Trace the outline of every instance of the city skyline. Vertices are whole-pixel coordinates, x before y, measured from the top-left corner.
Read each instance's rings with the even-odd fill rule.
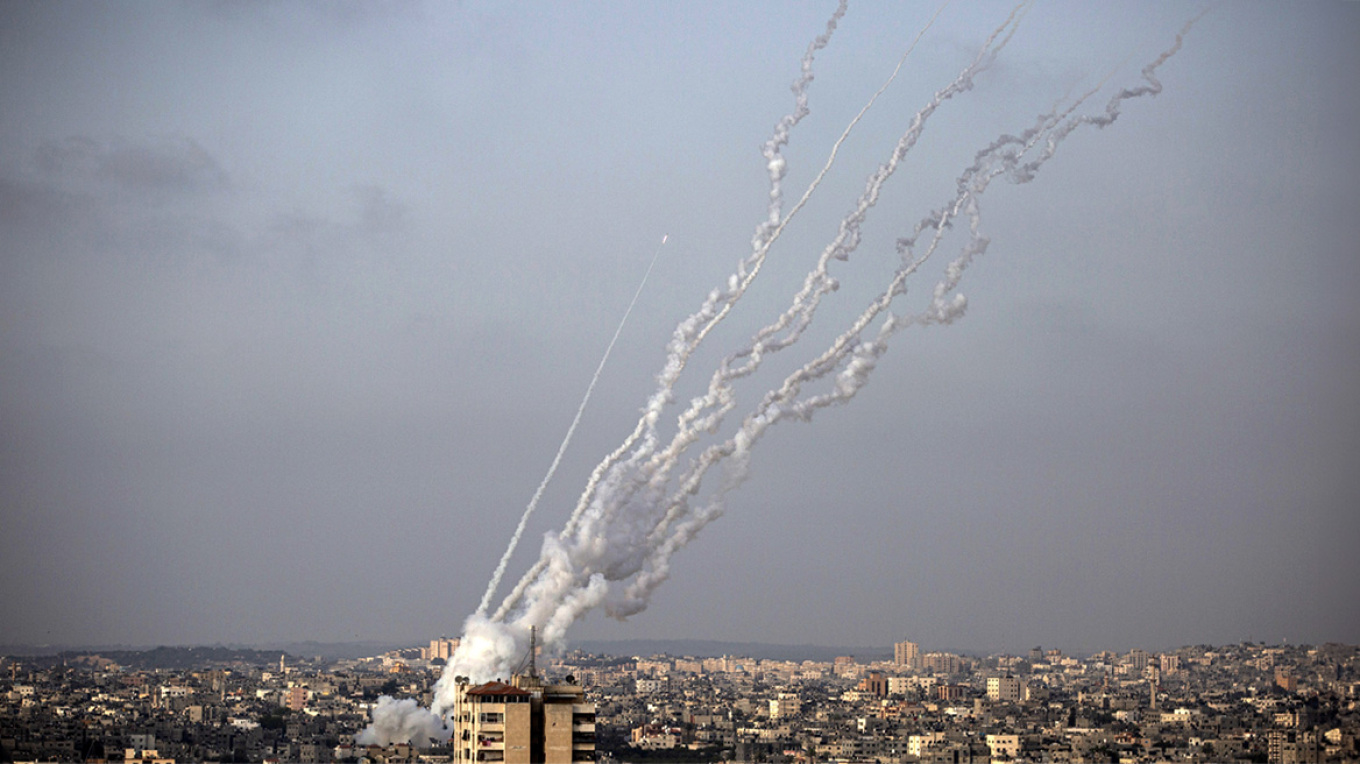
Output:
[[[931,654],[917,666],[849,659],[796,661],[725,657],[699,658],[660,654],[573,654],[506,679],[475,685],[459,680],[460,696],[452,712],[426,725],[398,724],[366,729],[368,720],[411,711],[449,668],[422,648],[394,650],[347,659],[289,658],[249,651],[164,649],[144,654],[111,653],[0,659],[0,753],[20,761],[120,760],[127,762],[224,761],[389,762],[629,760],[661,754],[665,760],[967,764],[993,760],[1085,764],[1125,760],[1294,764],[1355,761],[1359,752],[1357,646],[1334,644],[1315,648],[1244,645],[1190,648],[1160,654],[1137,650],[1078,659],[1055,650],[971,658]]]
[[[0,358],[0,490],[5,530],[0,541],[0,643],[189,644],[375,640],[418,643],[460,631],[561,438],[658,241],[669,238],[510,570],[509,584],[535,560],[544,533],[563,524],[594,465],[626,435],[651,391],[674,326],[728,277],[766,209],[768,181],[760,147],[790,108],[799,60],[836,5],[620,6],[56,4],[0,8]],[[961,283],[969,313],[953,324],[903,331],[855,402],[770,431],[723,515],[681,550],[647,609],[621,624],[595,611],[570,629],[569,641],[689,637],[808,644],[916,642],[972,651],[1167,649],[1189,644],[1357,642],[1360,507],[1360,333],[1356,149],[1357,5],[1245,3],[1211,9],[1157,74],[1164,91],[1126,103],[1113,126],[1074,133],[1030,184],[996,186],[982,203],[987,248]],[[993,65],[938,111],[880,200],[806,344],[822,348],[892,271],[895,241],[945,198],[978,149],[1109,77],[1080,113],[1096,113],[1208,5],[1033,5]],[[1013,5],[947,6],[846,145],[816,197],[675,395],[684,404],[719,358],[781,308],[915,112],[969,62]],[[888,74],[937,6],[852,5],[812,65],[808,115],[786,147],[790,203],[815,176],[836,137]],[[738,417],[803,355],[741,389]],[[918,302],[939,276],[932,271],[910,287]]]

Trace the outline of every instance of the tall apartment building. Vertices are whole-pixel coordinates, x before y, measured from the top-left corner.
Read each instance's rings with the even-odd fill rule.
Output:
[[[1165,675],[1174,675],[1179,673],[1181,666],[1181,660],[1179,655],[1172,653],[1159,655],[1159,661],[1161,673]]]
[[[959,656],[954,654],[938,652],[931,652],[922,657],[922,668],[941,674],[953,674],[962,673],[964,669],[964,660]]]
[[[1140,673],[1147,667],[1150,661],[1151,657],[1149,653],[1140,649],[1133,649],[1127,655],[1125,659],[1126,663],[1133,672]]]
[[[421,657],[426,660],[442,659],[446,661],[450,659],[458,647],[460,640],[442,637],[431,641],[429,647],[421,650]]]
[[[1019,678],[1008,676],[995,676],[987,678],[987,698],[993,702],[1014,703],[1021,701],[1021,684]]]
[[[308,695],[308,691],[306,687],[301,685],[293,685],[286,690],[284,694],[284,705],[291,710],[296,712],[301,711],[305,708]]]
[[[502,762],[506,764],[568,764],[594,761],[595,741],[595,706],[583,701],[583,689],[577,684],[548,684],[532,674],[513,676],[511,683],[493,682],[477,685],[459,682],[455,698],[453,726],[454,764],[471,764],[475,762]]]
[[[895,643],[894,648],[894,661],[897,665],[914,669],[921,669],[921,652],[918,644],[909,641]]]

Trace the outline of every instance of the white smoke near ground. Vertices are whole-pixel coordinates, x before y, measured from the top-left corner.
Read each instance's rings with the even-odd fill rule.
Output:
[[[877,293],[830,343],[762,395],[724,436],[724,423],[740,402],[735,383],[752,375],[769,356],[795,346],[812,323],[823,298],[839,287],[831,265],[851,258],[861,243],[861,228],[873,211],[883,189],[926,129],[932,116],[955,97],[970,90],[1015,34],[1029,4],[1021,2],[991,34],[972,61],[912,117],[887,160],[874,173],[786,309],[718,363],[705,390],[675,416],[675,429],[667,438],[659,424],[675,403],[676,385],[697,348],[748,289],[777,238],[825,176],[842,141],[893,78],[889,79],[844,131],[823,168],[788,215],[783,213],[784,148],[795,126],[807,114],[813,55],[827,46],[846,8],[843,1],[803,57],[801,77],[794,83],[795,109],[780,121],[763,149],[770,178],[769,215],[756,226],[751,253],[738,261],[735,271],[673,333],[657,383],[633,432],[595,468],[563,529],[545,536],[540,557],[489,617],[485,603],[465,621],[462,641],[436,686],[429,717],[439,722],[453,704],[456,676],[478,682],[508,677],[526,663],[533,630],[547,651],[560,650],[570,625],[596,607],[621,619],[645,610],[656,587],[669,577],[671,557],[724,511],[725,496],[746,480],[752,451],[772,425],[785,421],[810,421],[820,410],[850,401],[868,381],[894,336],[904,328],[952,323],[965,313],[968,300],[956,290],[970,265],[989,248],[982,229],[981,200],[994,179],[1028,184],[1072,132],[1084,126],[1108,127],[1121,115],[1124,102],[1162,91],[1156,71],[1178,51],[1196,16],[1176,35],[1174,43],[1141,71],[1142,84],[1116,92],[1097,115],[1079,115],[1076,111],[1100,90],[1104,82],[1067,103],[1061,101],[1016,135],[1004,134],[981,149],[957,179],[953,196],[920,219],[897,243],[898,268]],[[962,240],[928,293],[924,306],[912,311],[894,311],[894,302],[907,293],[908,280],[933,258],[956,227]],[[390,703],[375,710],[372,731],[386,724],[416,726],[424,717],[402,705],[400,713]],[[402,732],[384,731],[387,740]]]
[[[371,712],[372,724],[356,735],[355,742],[361,745],[371,745],[386,746],[393,743],[412,743],[426,748],[432,740],[440,742],[448,739],[451,734],[440,715],[419,705],[415,699],[395,699],[389,696],[381,696]]]

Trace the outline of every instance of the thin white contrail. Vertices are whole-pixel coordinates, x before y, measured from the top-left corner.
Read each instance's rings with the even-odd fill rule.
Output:
[[[563,531],[546,536],[540,559],[493,616],[473,624],[479,653],[491,661],[503,652],[496,641],[518,644],[534,625],[545,643],[557,643],[570,625],[588,610],[602,606],[610,614],[621,618],[646,608],[652,591],[669,575],[669,558],[723,511],[723,497],[745,479],[751,450],[772,424],[791,419],[807,421],[818,411],[853,398],[870,377],[892,336],[906,326],[946,324],[962,316],[967,303],[955,290],[969,265],[990,243],[980,230],[979,198],[993,179],[1004,176],[1019,184],[1029,181],[1069,134],[1084,124],[1102,128],[1115,121],[1125,100],[1160,92],[1156,69],[1180,49],[1181,38],[1141,72],[1146,84],[1120,91],[1095,115],[1071,116],[1091,92],[1063,110],[1056,106],[1018,137],[1005,134],[980,151],[958,179],[956,198],[918,223],[912,236],[898,241],[903,261],[884,289],[827,348],[764,395],[728,438],[695,453],[699,437],[713,433],[736,402],[730,383],[761,353],[789,346],[800,338],[823,296],[836,287],[826,270],[831,260],[846,259],[859,245],[859,228],[878,199],[879,190],[919,138],[927,120],[948,98],[972,88],[972,77],[986,67],[1011,38],[1029,3],[1021,3],[991,36],[971,65],[914,117],[888,161],[875,173],[786,313],[718,368],[707,394],[691,402],[672,438],[661,448],[654,428],[661,409],[670,406],[675,380],[705,329],[739,293],[754,261],[744,258],[724,289],[714,290],[702,309],[677,327],[668,361],[642,422],[642,441],[627,458],[611,459],[583,514],[573,516]],[[906,282],[937,249],[955,220],[967,220],[966,240],[917,314],[896,315],[892,311],[893,299],[906,292]],[[706,472],[720,466],[721,479],[694,508],[689,505],[704,487]],[[927,232],[932,234],[922,253],[913,252],[917,238]],[[808,390],[809,383],[831,381],[830,390]],[[875,321],[881,323],[875,337],[864,336]],[[687,454],[692,457],[682,470],[680,463]]]
[[[781,183],[784,165],[778,149],[787,143],[789,131],[808,113],[806,87],[812,81],[811,64],[813,53],[826,45],[846,7],[843,1],[827,24],[827,32],[811,43],[802,63],[803,74],[794,85],[797,102],[795,111],[783,118],[763,150],[771,175],[771,192],[770,219],[759,225],[753,241],[755,251],[752,257],[738,266],[745,273],[730,300],[699,332],[692,344],[697,345],[727,313],[731,304],[745,292],[761,269],[769,250],[791,221],[806,204],[832,167],[841,147],[864,116],[897,77],[910,54],[952,0],[945,0],[918,33],[901,57],[890,75],[848,124],[833,145],[821,169],[786,216],[779,216],[782,193]],[[573,532],[581,515],[586,509],[604,472],[618,462],[642,434],[648,423],[644,415],[629,437],[600,463],[592,474],[574,511],[563,530],[564,535]],[[527,584],[540,573],[544,565],[541,561],[533,566],[498,610],[494,618],[499,621],[518,600]],[[685,427],[697,419],[700,411],[693,408],[681,416],[681,426]]]
[[[982,151],[960,178],[957,199],[916,227],[936,229],[926,254],[906,260],[885,290],[823,354],[804,365],[767,396],[729,440],[704,450],[682,476],[668,499],[655,503],[653,491],[669,482],[668,477],[652,483],[640,501],[616,506],[625,512],[611,521],[631,529],[620,537],[638,542],[636,550],[621,558],[615,554],[604,560],[616,568],[591,566],[600,556],[591,548],[605,539],[578,538],[573,540],[585,554],[577,564],[558,556],[568,567],[544,578],[543,594],[565,584],[575,587],[576,596],[562,597],[547,622],[571,622],[587,609],[603,602],[608,613],[620,618],[645,609],[651,593],[669,574],[669,558],[722,512],[723,497],[745,479],[749,451],[770,426],[786,418],[809,420],[817,410],[850,400],[868,379],[891,336],[907,325],[949,323],[961,315],[966,304],[960,295],[949,299],[970,262],[985,251],[988,241],[981,233],[977,199],[995,177],[1005,174],[1018,183],[1028,182],[1066,136],[1082,125],[1108,126],[1118,115],[1123,100],[1159,92],[1155,69],[1179,49],[1180,40],[1142,72],[1148,85],[1118,92],[1099,116],[1067,118],[1090,93],[1064,111],[1050,112],[1020,138],[1004,136]],[[889,314],[875,339],[866,341],[860,335],[876,317],[888,311],[894,298],[905,291],[905,280],[934,252],[951,219],[962,215],[969,218],[969,239],[935,288],[929,306],[918,315],[900,318]],[[689,503],[710,467],[725,464],[722,484],[700,509],[690,510]],[[840,369],[831,392],[798,399],[804,385]],[[666,510],[644,538],[638,538],[658,504]],[[1046,138],[1047,145],[1038,157],[1022,165],[1024,155]],[[623,590],[610,595],[601,582],[629,580]],[[648,477],[654,480],[676,464],[673,457]],[[524,617],[542,618],[541,608],[531,606]],[[598,596],[584,596],[593,589],[602,591]]]
[[[665,448],[656,452],[655,425],[662,408],[670,402],[673,385],[691,352],[745,291],[774,239],[755,237],[756,251],[739,265],[738,272],[729,277],[728,291],[714,290],[700,311],[681,324],[671,345],[682,349],[672,353],[649,405],[630,438],[598,467],[559,538],[592,536],[592,531],[609,525],[615,513],[632,504],[638,491],[665,494],[663,488],[680,456],[702,435],[717,427],[735,404],[730,380],[750,373],[759,362],[762,343],[784,347],[793,343],[806,327],[823,294],[835,287],[826,270],[830,259],[846,259],[858,245],[860,227],[883,186],[922,133],[930,116],[948,99],[971,88],[974,77],[989,66],[1009,40],[1027,3],[1016,4],[1007,19],[990,34],[974,59],[948,87],[936,93],[931,101],[915,116],[889,161],[872,176],[855,209],[846,217],[835,240],[825,249],[812,273],[790,307],[773,326],[767,327],[756,337],[753,363],[741,370],[732,370],[728,361],[715,374],[707,394],[691,402],[690,408],[679,417],[679,428]],[[558,578],[546,572],[552,561],[542,556],[517,584],[491,618],[504,621],[530,588],[543,577]],[[799,103],[794,115],[801,115],[806,109],[805,94],[799,89],[811,79],[806,74],[816,42],[804,57],[804,78],[794,85]],[[612,474],[611,496],[598,506],[594,505],[598,484],[607,467]],[[836,142],[837,147],[897,74],[905,54],[898,67]],[[794,331],[779,341],[769,337],[800,313],[804,318]],[[625,462],[618,461],[627,447],[643,433],[645,442]],[[665,506],[658,497],[637,501],[638,511]],[[827,170],[825,166],[790,216],[801,207]],[[660,521],[641,521],[642,526],[667,524],[668,511]],[[581,530],[581,519],[592,513],[590,529]],[[638,473],[632,480],[624,479],[625,473]],[[775,235],[784,228],[781,224],[771,231]],[[775,186],[781,172],[771,175]],[[834,29],[834,15],[826,33]],[[783,128],[793,115],[780,122]],[[938,10],[926,26],[934,23]],[[826,166],[834,160],[834,150]]]
[[[592,472],[573,512],[567,522],[564,533],[570,533],[589,505],[602,478],[646,435],[641,451],[654,449],[654,428],[662,410],[670,401],[674,385],[692,353],[706,334],[727,315],[731,303],[735,302],[750,284],[768,250],[789,220],[781,217],[783,195],[782,186],[785,164],[780,149],[788,143],[790,131],[809,113],[807,91],[813,79],[812,63],[817,52],[826,47],[848,7],[848,0],[840,0],[821,34],[810,43],[800,63],[800,76],[791,86],[796,100],[794,109],[777,123],[774,133],[762,149],[770,179],[769,202],[766,220],[758,225],[752,240],[753,253],[738,263],[737,273],[732,276],[733,290],[714,290],[700,309],[678,326],[667,349],[667,359],[659,378],[658,389],[649,400],[634,429],[617,448],[603,459]],[[492,620],[501,621],[521,598],[525,589],[542,571],[546,564],[540,559],[519,581],[493,615]],[[798,204],[794,212],[806,202],[809,191]]]
[[[520,519],[507,547],[496,568],[476,612],[480,615],[485,613],[524,531],[528,521],[534,512],[547,486],[553,477],[574,434],[611,353],[628,319],[642,292],[668,238],[666,233],[657,247],[646,270],[611,339],[593,375],[571,423],[545,475],[538,486]]]
[[[568,627],[589,610],[599,608],[620,619],[646,608],[653,590],[668,578],[672,556],[723,512],[725,496],[746,479],[752,450],[771,426],[785,420],[808,421],[825,408],[851,400],[867,382],[894,335],[906,327],[948,324],[963,315],[967,302],[956,290],[970,264],[987,250],[989,240],[981,231],[980,198],[997,177],[1022,185],[1030,181],[1071,133],[1085,126],[1104,128],[1119,118],[1123,102],[1161,92],[1156,70],[1180,49],[1183,36],[1199,17],[1191,20],[1168,49],[1142,70],[1143,84],[1118,91],[1096,114],[1078,115],[1076,109],[1102,88],[1103,82],[1064,107],[1065,96],[1018,135],[1002,135],[978,151],[957,179],[953,197],[918,221],[910,234],[897,240],[899,264],[883,288],[824,349],[771,388],[724,437],[718,428],[737,403],[732,381],[751,373],[764,355],[791,346],[802,337],[824,295],[837,288],[827,269],[833,260],[846,259],[859,247],[859,230],[905,154],[915,145],[929,118],[946,100],[972,87],[972,80],[1011,39],[1031,2],[1024,0],[989,38],[971,64],[915,115],[887,162],[878,168],[788,307],[735,353],[726,356],[713,374],[707,393],[691,401],[664,448],[657,432],[657,419],[672,405],[676,381],[698,344],[743,292],[782,227],[802,203],[783,217],[780,185],[784,169],[779,150],[788,140],[788,129],[805,114],[812,53],[824,46],[845,8],[845,0],[803,58],[803,75],[795,84],[798,108],[781,122],[765,150],[771,182],[771,202],[747,253],[724,285],[711,293],[701,309],[680,323],[667,347],[666,365],[634,433],[597,468],[564,530],[546,535],[539,559],[492,616],[486,617],[487,604],[505,567],[504,557],[481,607],[464,624],[464,640],[437,686],[430,712],[374,715],[374,728],[410,718],[436,726],[450,707],[457,674],[485,679],[510,671],[528,647],[532,627],[547,647],[560,647]],[[964,241],[916,313],[895,314],[894,301],[907,292],[906,282],[940,249],[946,233],[965,224]],[[556,465],[556,458],[513,538],[512,549]],[[718,467],[717,485],[705,484],[709,470]],[[710,434],[716,442],[701,448],[700,438]],[[579,408],[567,440],[582,415]]]

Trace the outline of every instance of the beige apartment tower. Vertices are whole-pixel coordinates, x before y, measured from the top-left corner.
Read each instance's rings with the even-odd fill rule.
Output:
[[[442,637],[438,639],[431,640],[428,648],[421,648],[421,658],[427,660],[441,659],[448,661],[459,646],[460,640],[456,638],[452,639]]]
[[[532,674],[513,676],[511,683],[493,682],[477,685],[458,683],[454,710],[452,743],[455,764],[472,764],[476,762],[503,762],[507,764],[568,764],[594,761],[595,741],[595,706],[583,701],[583,690],[578,684],[547,684]]]
[[[987,698],[993,702],[1014,703],[1021,701],[1021,683],[1019,679],[1010,675],[1004,676],[987,677]]]
[[[920,650],[918,644],[909,641],[895,643],[894,648],[894,662],[899,666],[916,669],[920,669],[922,663]]]

